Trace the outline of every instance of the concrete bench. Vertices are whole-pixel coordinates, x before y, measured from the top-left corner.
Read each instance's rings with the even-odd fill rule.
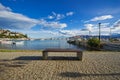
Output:
[[[77,58],[80,60],[82,60],[82,55],[83,55],[82,51],[81,51],[77,49],[47,49],[43,50],[42,56],[43,54],[43,59],[46,60],[48,59],[48,52],[76,52],[77,54]]]

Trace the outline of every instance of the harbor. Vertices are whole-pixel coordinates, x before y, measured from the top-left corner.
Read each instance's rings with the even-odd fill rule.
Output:
[[[120,0],[0,0],[0,80],[120,80]]]
[[[58,40],[60,39],[56,40],[52,40],[48,39],[50,40],[16,40],[4,41],[0,43],[0,48],[3,49],[10,49],[15,50],[13,49],[18,50],[43,50],[47,48],[69,48],[78,49],[82,49],[78,47],[70,44],[66,42],[68,41],[66,39]],[[13,44],[14,41],[15,44]]]

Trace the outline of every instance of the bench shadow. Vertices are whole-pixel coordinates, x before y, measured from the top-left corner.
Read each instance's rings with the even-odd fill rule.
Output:
[[[71,61],[76,60],[80,60],[76,57],[64,57],[52,56],[53,57],[48,57],[48,60],[73,60]]]
[[[76,72],[63,72],[57,75],[60,75],[58,76],[67,77],[75,78],[78,77],[82,77],[89,76],[87,77],[92,76],[120,76],[120,73],[109,73],[97,74],[88,74]]]
[[[7,64],[7,65],[4,66],[7,67],[22,67],[26,65],[15,64],[13,65],[10,64]]]
[[[18,57],[12,60],[44,60],[42,56],[22,56]],[[80,60],[76,57],[57,57],[59,56],[55,57],[57,56],[51,56],[53,57],[49,56],[47,60]]]

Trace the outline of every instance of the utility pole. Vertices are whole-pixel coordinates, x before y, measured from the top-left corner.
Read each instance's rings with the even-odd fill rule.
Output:
[[[101,23],[99,23],[99,40],[100,42],[101,34]]]

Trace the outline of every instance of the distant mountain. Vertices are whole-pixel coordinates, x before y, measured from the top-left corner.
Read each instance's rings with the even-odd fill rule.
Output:
[[[72,36],[75,38],[85,38],[94,37],[98,37],[98,35],[93,36],[85,35],[79,35],[77,36]],[[111,35],[111,38],[120,38],[120,34],[115,33]],[[109,39],[110,37],[110,35],[101,35],[100,37],[105,39]],[[71,38],[72,38],[72,37],[71,36]]]
[[[115,33],[111,35],[113,39],[114,38],[120,38],[120,34],[116,33]]]
[[[0,38],[28,38],[26,34],[19,33],[17,32],[13,32],[9,30],[0,29]]]

